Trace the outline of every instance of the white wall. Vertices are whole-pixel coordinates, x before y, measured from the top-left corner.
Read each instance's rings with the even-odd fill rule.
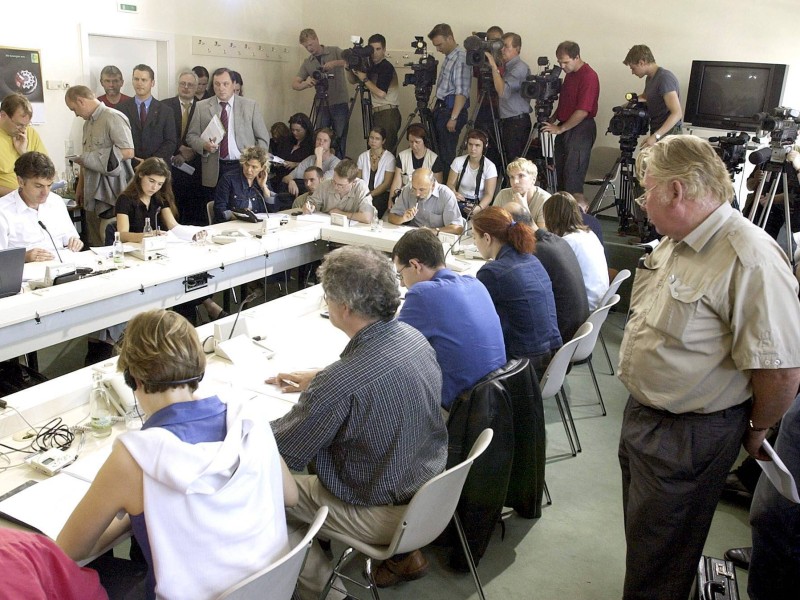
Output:
[[[613,106],[622,103],[624,92],[644,87],[621,63],[630,45],[648,43],[659,63],[677,74],[685,94],[692,59],[791,63],[800,53],[800,36],[796,35],[797,3],[787,0],[756,3],[744,0],[678,0],[654,5],[632,0],[599,3],[586,1],[557,5],[536,0],[460,0],[453,2],[422,0],[328,0],[324,11],[317,0],[291,3],[274,0],[193,0],[181,3],[162,0],[134,0],[141,12],[135,15],[117,12],[114,0],[83,0],[71,3],[60,0],[30,0],[24,13],[31,26],[5,29],[2,45],[42,50],[43,79],[95,85],[82,79],[89,65],[83,65],[82,36],[84,31],[136,37],[137,32],[172,34],[175,71],[201,63],[210,69],[227,65],[241,72],[245,81],[245,94],[259,100],[268,125],[297,111],[309,111],[313,92],[294,93],[288,86],[306,52],[296,43],[299,31],[306,26],[316,28],[322,42],[347,48],[351,33],[365,37],[377,31],[387,36],[389,49],[408,49],[414,35],[426,35],[436,22],[449,22],[459,40],[494,23],[523,36],[523,59],[535,67],[537,55],[552,55],[557,44],[566,38],[581,44],[583,58],[598,71],[601,83],[598,145],[616,146],[617,139],[603,134]],[[283,63],[249,60],[202,59],[191,54],[192,35],[284,44],[295,47],[294,62]],[[47,122],[38,128],[59,170],[63,168],[63,148],[75,121],[63,103],[63,90],[45,90]],[[790,66],[783,104],[800,108],[800,67]],[[354,156],[362,148],[360,120],[355,115],[349,139],[349,153]],[[410,88],[402,88],[400,109],[404,117],[415,107]],[[158,89],[157,98],[175,95],[172,73],[170,89]]]
[[[798,3],[790,0],[755,3],[749,0],[673,0],[657,3],[628,0],[605,2],[580,1],[560,4],[538,0],[461,0],[450,2],[423,0],[376,1],[372,0],[349,0],[346,20],[327,21],[323,18],[314,18],[317,0],[303,0],[306,26],[316,28],[323,43],[345,46],[351,34],[366,38],[377,31],[387,36],[389,49],[407,49],[416,34],[425,36],[437,22],[449,22],[459,43],[473,31],[484,31],[493,24],[523,36],[522,58],[535,70],[537,57],[547,55],[552,63],[556,46],[563,40],[570,39],[580,43],[583,58],[598,72],[601,86],[597,145],[617,147],[618,139],[604,134],[613,107],[624,103],[625,91],[642,91],[644,85],[622,63],[628,49],[635,44],[648,44],[658,63],[676,74],[681,84],[682,100],[687,89],[692,60],[724,60],[791,64],[783,104],[800,109],[800,65],[791,65],[800,55],[800,37],[797,33]],[[406,87],[401,93],[401,111],[405,117],[414,107],[412,94]],[[350,132],[348,151],[351,155],[361,146],[360,132]],[[351,128],[360,129],[360,124],[354,120]],[[442,54],[434,54],[441,62]]]
[[[21,14],[30,24],[23,27],[7,27],[2,40],[4,46],[41,49],[42,55],[42,70],[44,80],[61,80],[73,84],[85,84],[97,90],[97,82],[84,80],[84,73],[89,71],[89,66],[83,64],[83,40],[86,32],[133,37],[165,33],[173,39],[174,67],[176,72],[201,63],[210,70],[222,66],[228,66],[240,72],[245,82],[245,94],[260,101],[268,126],[273,121],[286,118],[295,108],[289,104],[289,83],[303,57],[303,50],[297,43],[297,33],[303,28],[300,4],[275,0],[192,0],[180,3],[166,0],[132,0],[139,8],[139,14],[118,13],[114,0],[81,0],[77,2],[64,2],[60,0],[30,0]],[[214,36],[246,41],[267,42],[296,46],[296,61],[289,64],[245,59],[202,58],[191,54],[192,36]],[[81,126],[65,106],[63,90],[45,90],[46,120],[38,129],[59,171],[63,169],[64,141]],[[165,98],[176,94],[173,72],[168,78],[167,90],[161,84],[154,91],[157,98]],[[129,88],[130,74],[125,73],[126,84]]]

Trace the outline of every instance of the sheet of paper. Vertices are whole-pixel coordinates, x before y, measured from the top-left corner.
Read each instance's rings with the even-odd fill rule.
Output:
[[[100,468],[104,464],[111,452],[112,448],[112,444],[106,444],[105,446],[84,457],[80,457],[73,463],[62,470],[63,472],[87,482],[92,482]]]
[[[202,133],[200,137],[205,142],[219,143],[222,139],[225,133],[225,129],[217,115],[214,115],[210,122]]]
[[[189,164],[185,162],[184,161],[181,165],[177,166],[173,164],[173,166],[186,173],[189,175],[193,175],[196,169]]]
[[[278,156],[272,155],[270,159],[270,161],[274,164],[285,164],[285,160]]]
[[[800,498],[794,478],[778,455],[767,440],[763,440],[762,446],[766,452],[772,459],[772,461],[757,461],[759,465],[772,483],[783,496],[795,503],[800,504]]]
[[[19,522],[43,533],[52,539],[56,538],[69,516],[90,487],[90,483],[65,473],[60,473],[52,477],[42,481],[0,502],[0,514],[10,520]]]
[[[330,224],[330,215],[326,214],[321,214],[313,213],[311,214],[306,214],[298,215],[296,218],[298,222],[310,222],[319,223]]]

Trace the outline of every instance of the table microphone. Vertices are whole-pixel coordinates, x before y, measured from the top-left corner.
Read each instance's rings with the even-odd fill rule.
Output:
[[[52,236],[45,225],[44,224],[40,219],[37,224],[47,233],[51,240],[51,242],[55,250],[59,260],[63,265],[63,261],[61,257],[57,247]]]
[[[257,297],[258,293],[254,292],[243,299],[242,303],[241,303],[229,335],[228,341],[232,338],[240,315],[245,305]]]

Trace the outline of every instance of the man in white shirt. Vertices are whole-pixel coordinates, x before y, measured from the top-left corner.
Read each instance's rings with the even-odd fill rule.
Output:
[[[28,152],[19,157],[15,163],[14,169],[20,188],[0,199],[0,249],[25,247],[26,251],[25,262],[54,260],[58,257],[58,252],[62,247],[77,253],[83,248],[83,243],[80,239],[62,198],[49,191],[56,174],[54,166],[48,155],[38,152]]]

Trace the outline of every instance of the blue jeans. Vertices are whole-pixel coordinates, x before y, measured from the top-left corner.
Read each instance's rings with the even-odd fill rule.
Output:
[[[459,114],[456,123],[455,131],[451,133],[447,128],[448,123],[452,113],[452,109],[445,107],[437,108],[434,112],[434,120],[435,132],[437,140],[437,153],[441,159],[445,167],[445,173],[449,174],[450,166],[456,156],[459,135],[468,118],[468,108],[466,105]],[[446,181],[447,175],[444,176]]]
[[[336,135],[338,144],[336,155],[340,158],[345,157],[346,139],[344,136],[348,118],[348,105],[344,103],[329,105],[328,109],[321,107],[316,119],[315,128],[326,127],[331,127],[334,131]]]

